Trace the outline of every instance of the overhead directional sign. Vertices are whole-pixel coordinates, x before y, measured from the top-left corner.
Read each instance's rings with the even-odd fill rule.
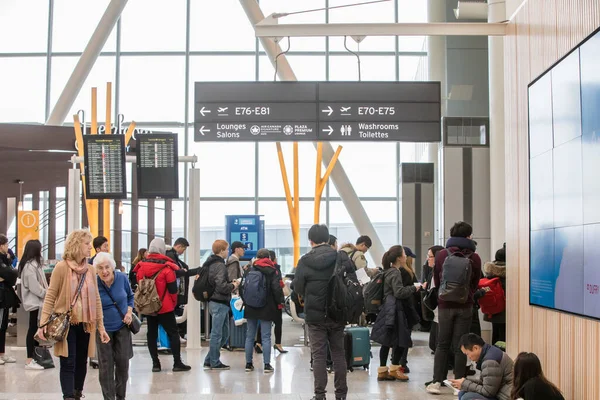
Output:
[[[330,140],[432,142],[441,141],[440,82],[233,82],[222,83],[208,82],[195,82],[195,141],[295,141],[299,140],[326,141]]]

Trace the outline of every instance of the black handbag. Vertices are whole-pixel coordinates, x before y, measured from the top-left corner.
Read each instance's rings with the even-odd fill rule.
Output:
[[[132,314],[132,320],[128,327],[133,334],[136,334],[140,331],[141,327],[141,322],[139,318],[133,313]],[[122,319],[123,321],[125,317],[125,316],[110,293],[110,290],[103,281],[101,281],[114,306],[116,307]]]
[[[429,310],[433,312],[437,307],[438,305],[438,289],[439,288],[435,287],[428,291],[427,291],[422,300],[422,305]]]
[[[54,362],[48,347],[36,346],[34,349],[33,358],[36,362],[38,364],[46,369],[55,368]]]

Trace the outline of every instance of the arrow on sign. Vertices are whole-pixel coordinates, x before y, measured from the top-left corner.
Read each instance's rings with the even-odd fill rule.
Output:
[[[204,117],[206,113],[211,113],[211,110],[207,109],[203,106],[201,110],[200,111],[201,115]]]
[[[329,134],[327,135],[331,135],[332,131],[333,133],[333,128],[329,125],[328,124],[328,129],[324,129],[321,131],[326,132]]]
[[[328,113],[328,117],[329,115],[330,117],[333,112],[333,110],[331,106],[328,106],[326,109],[320,110],[324,113]]]
[[[205,126],[201,126],[200,130],[199,131],[204,137],[205,133],[205,132],[209,132],[211,131],[210,129],[206,129]]]

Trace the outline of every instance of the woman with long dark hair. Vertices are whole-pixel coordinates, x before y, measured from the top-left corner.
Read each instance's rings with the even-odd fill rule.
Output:
[[[138,263],[146,258],[147,254],[148,253],[146,248],[139,248],[138,253],[133,261],[132,261],[130,270],[129,275],[129,279],[130,285],[133,291],[135,291],[137,287],[137,278],[135,273],[134,272],[135,267]]]
[[[544,376],[542,369],[541,363],[536,354],[532,353],[522,352],[517,357],[514,363],[513,372],[513,388],[511,394],[511,400],[523,399],[526,400],[565,400],[559,389]]]
[[[406,254],[401,244],[392,247],[383,255],[382,264],[384,269],[383,290],[383,304],[379,312],[371,334],[371,340],[381,344],[380,355],[380,366],[378,370],[378,381],[385,381],[394,380],[407,381],[408,377],[400,370],[400,362],[405,348],[411,346],[410,330],[418,319],[416,312],[410,308],[408,299],[416,293],[420,284],[404,285],[400,269],[406,264]],[[387,363],[390,350],[392,350],[392,363],[388,370]],[[389,327],[392,320],[394,327]]]
[[[34,338],[38,328],[39,312],[43,305],[44,300],[48,287],[48,283],[43,269],[42,246],[40,240],[29,240],[25,246],[23,255],[18,266],[18,271],[21,282],[21,294],[23,307],[25,311],[29,312],[29,325],[26,340],[27,357],[26,362],[25,369],[32,370],[42,370],[45,369],[32,358],[36,347],[40,345]]]

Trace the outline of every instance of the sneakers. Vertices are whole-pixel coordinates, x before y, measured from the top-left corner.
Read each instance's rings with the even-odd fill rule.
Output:
[[[4,361],[2,362],[5,363],[16,363],[16,359],[15,358],[10,356],[5,355],[1,357],[0,356],[0,360]]]
[[[153,363],[152,370],[152,372],[161,372],[161,364],[159,363]]]
[[[44,367],[40,365],[34,360],[32,360],[32,361],[26,364],[25,367],[26,370],[44,370]]]
[[[440,387],[441,389],[441,385],[439,382],[436,382],[429,384],[426,389],[426,392],[430,394],[441,394]]]
[[[272,373],[274,372],[274,368],[268,363],[264,365],[264,373]]]
[[[180,362],[174,364],[172,371],[175,372],[184,372],[189,371],[191,370],[191,366],[187,365],[180,361]]]
[[[5,364],[5,361],[0,358],[0,366]]]
[[[401,364],[400,369],[401,369],[403,373],[408,374],[410,373],[410,370],[408,366],[406,365],[402,366]]]
[[[247,363],[245,367],[245,371],[247,372],[251,372],[254,371],[254,367],[252,363]]]
[[[211,367],[211,370],[229,370],[230,368],[230,366],[226,365],[221,362],[218,362],[220,363],[213,367]]]
[[[203,365],[203,369],[206,370],[211,370],[211,368],[210,363],[204,363]]]

